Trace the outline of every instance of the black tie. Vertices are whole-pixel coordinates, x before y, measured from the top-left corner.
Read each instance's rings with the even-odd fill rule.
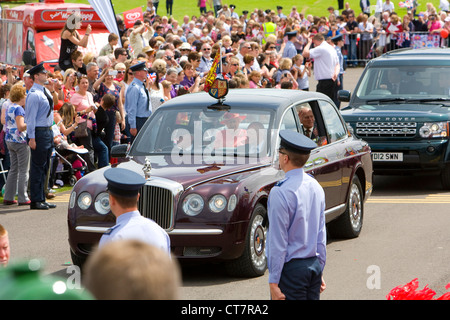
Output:
[[[309,137],[311,136],[311,130],[310,129],[306,129],[306,136]]]
[[[49,104],[49,110],[47,116],[48,117],[49,117],[51,112],[53,109],[53,98],[47,93],[47,89],[46,91],[44,87],[44,93],[48,100]]]
[[[146,87],[146,83],[144,83],[144,88],[147,98],[147,109],[149,105],[149,96],[148,89]]]

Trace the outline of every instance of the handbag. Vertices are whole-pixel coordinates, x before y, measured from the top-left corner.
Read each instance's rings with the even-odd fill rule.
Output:
[[[88,135],[87,121],[83,121],[85,122],[78,123],[78,124],[74,131],[74,137],[76,138],[80,138],[87,137]]]

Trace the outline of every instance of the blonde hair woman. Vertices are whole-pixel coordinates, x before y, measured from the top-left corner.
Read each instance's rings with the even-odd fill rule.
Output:
[[[30,155],[30,150],[26,140],[26,124],[24,120],[25,110],[24,110],[26,95],[26,88],[21,84],[16,84],[11,89],[9,98],[11,102],[7,110],[5,119],[6,133],[5,139],[10,155],[10,167],[5,187],[5,191],[3,203],[6,205],[18,204],[14,198],[17,191],[19,205],[29,205],[30,203],[27,192],[28,178],[28,170]]]

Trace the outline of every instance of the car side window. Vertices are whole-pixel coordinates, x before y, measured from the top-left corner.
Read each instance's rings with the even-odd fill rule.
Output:
[[[326,128],[330,143],[341,140],[348,136],[347,131],[339,115],[337,110],[329,103],[320,99],[319,103],[319,107],[321,111],[322,117]]]
[[[280,130],[290,130],[298,132],[298,129],[295,117],[293,112],[294,112],[292,108],[290,108],[284,115],[281,122],[280,126]]]

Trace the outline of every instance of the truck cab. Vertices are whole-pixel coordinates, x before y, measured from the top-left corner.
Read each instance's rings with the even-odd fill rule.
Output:
[[[79,12],[82,18],[82,29],[78,31],[83,35],[86,27],[90,24],[92,29],[88,44],[86,48],[79,47],[78,49],[84,53],[89,52],[99,52],[102,47],[108,43],[108,38],[109,32],[96,12],[90,5],[71,3],[65,3],[64,0],[45,0],[44,2],[34,3],[28,3],[11,8],[4,9],[4,18],[0,20],[0,62],[19,67],[26,65],[34,65],[43,61],[48,62],[50,67],[57,65],[60,51],[61,39],[61,32],[67,19],[74,11]]]

